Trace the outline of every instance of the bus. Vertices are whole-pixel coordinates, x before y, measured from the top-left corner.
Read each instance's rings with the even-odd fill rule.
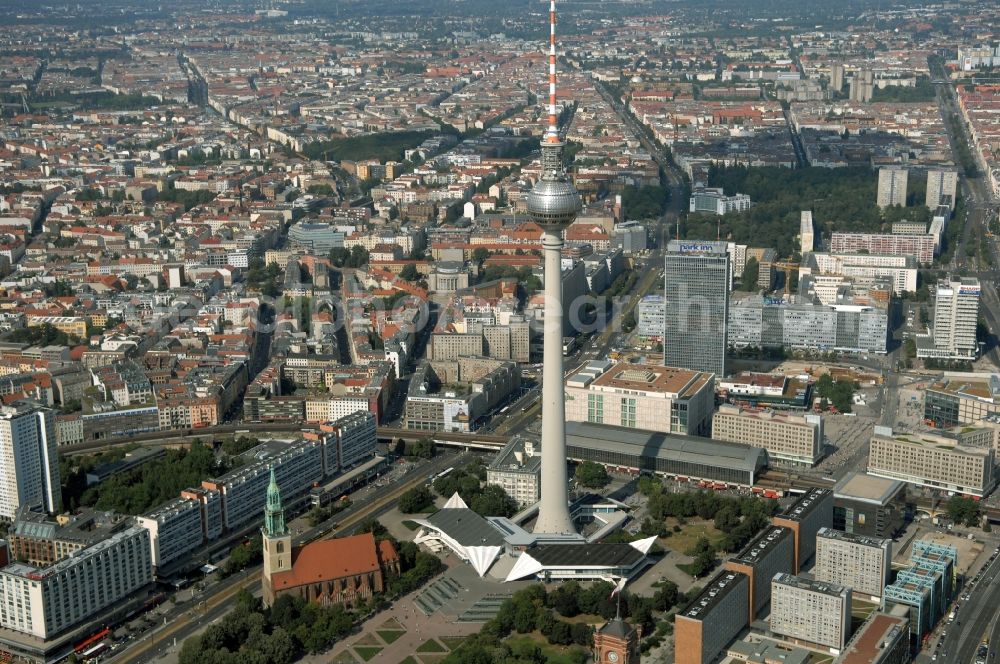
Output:
[[[434,476],[432,479],[433,480],[439,479],[444,477],[451,473],[454,469],[454,467],[449,467],[440,473]]]
[[[74,646],[74,652],[78,655],[82,655],[90,648],[104,639],[111,634],[111,629],[106,627],[99,631]]]
[[[580,344],[579,337],[563,337],[563,350],[564,356],[570,356],[578,349]]]
[[[96,644],[84,652],[79,654],[80,659],[85,662],[91,661],[105,652],[108,648],[107,642],[101,642]]]

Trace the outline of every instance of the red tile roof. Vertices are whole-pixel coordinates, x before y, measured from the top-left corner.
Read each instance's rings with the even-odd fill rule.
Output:
[[[365,533],[348,537],[316,541],[297,548],[292,552],[292,570],[277,573],[272,576],[272,584],[275,591],[287,589],[325,580],[331,580],[380,570],[380,553],[383,561],[393,560],[398,557],[394,547],[390,541],[382,541],[377,548],[373,533]]]

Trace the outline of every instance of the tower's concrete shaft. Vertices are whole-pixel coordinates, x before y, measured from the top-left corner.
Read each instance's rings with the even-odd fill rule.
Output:
[[[574,533],[575,529],[569,512],[567,489],[567,465],[565,435],[565,410],[563,374],[563,312],[561,267],[562,231],[557,228],[548,228],[543,235],[542,241],[544,253],[544,349],[542,383],[541,500],[534,531],[545,533]]]

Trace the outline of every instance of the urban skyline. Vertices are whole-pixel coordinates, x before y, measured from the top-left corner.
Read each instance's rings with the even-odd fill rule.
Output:
[[[53,6],[1,1],[0,118],[0,659],[29,663],[373,662],[419,664],[513,661],[541,664],[830,660],[831,664],[986,663],[1000,647],[1000,491],[1000,298],[1000,168],[994,112],[1000,96],[1000,12],[994,3],[760,2],[449,1],[181,0],[172,4],[109,0]]]

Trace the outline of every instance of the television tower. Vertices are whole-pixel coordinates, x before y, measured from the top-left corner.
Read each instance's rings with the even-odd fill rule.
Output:
[[[544,254],[544,335],[542,384],[541,499],[534,533],[569,534],[576,532],[568,507],[563,360],[563,317],[561,251],[564,245],[563,230],[574,221],[581,208],[578,192],[567,177],[563,161],[563,144],[557,128],[556,81],[555,0],[550,0],[549,89],[548,127],[541,141],[541,177],[527,196],[528,215],[543,228],[542,242]]]

